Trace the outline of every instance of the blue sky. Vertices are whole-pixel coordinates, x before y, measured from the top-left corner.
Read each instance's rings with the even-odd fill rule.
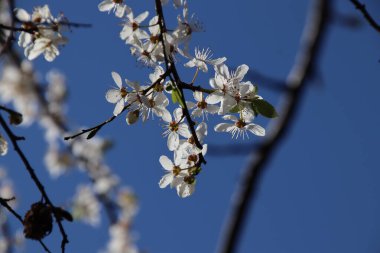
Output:
[[[250,211],[238,252],[283,253],[333,253],[380,252],[380,221],[379,178],[378,143],[380,139],[378,128],[380,121],[377,102],[380,89],[380,35],[368,26],[349,1],[337,0],[334,5],[336,12],[358,17],[361,25],[355,28],[345,27],[335,22],[330,26],[321,55],[315,78],[308,86],[295,121],[285,141],[271,159],[261,182],[258,196]],[[115,141],[114,147],[107,155],[106,159],[125,184],[133,188],[139,199],[140,210],[134,224],[137,242],[141,249],[158,253],[203,253],[214,252],[225,219],[228,215],[232,194],[248,159],[243,155],[205,156],[208,162],[199,177],[195,194],[187,199],[179,199],[175,192],[168,189],[160,190],[157,183],[164,172],[157,160],[161,154],[170,155],[166,147],[166,140],[161,137],[162,128],[159,120],[131,126],[125,125],[124,116],[101,130],[100,134]],[[68,107],[69,122],[73,127],[85,125],[90,126],[102,121],[112,114],[113,106],[104,99],[105,92],[113,83],[110,73],[117,70],[125,79],[148,81],[149,69],[139,66],[130,54],[127,46],[118,37],[121,28],[119,19],[96,10],[98,2],[80,1],[33,1],[17,2],[17,6],[30,10],[33,6],[49,4],[54,15],[61,11],[72,21],[94,24],[92,29],[76,29],[68,35],[70,42],[51,65],[42,59],[35,60],[35,66],[42,77],[49,69],[58,69],[66,75],[70,92]],[[281,80],[285,78],[294,61],[309,2],[300,0],[268,1],[194,1],[189,2],[190,12],[195,12],[205,27],[205,32],[194,35],[192,46],[210,47],[216,57],[227,56],[227,65],[233,67],[245,63],[252,69]],[[17,130],[28,139],[21,144],[33,164],[55,203],[65,203],[75,190],[76,185],[87,180],[81,172],[73,172],[55,180],[48,176],[42,161],[45,148],[40,127],[34,126],[29,129]],[[96,229],[80,223],[66,224],[70,241],[67,252],[95,252],[106,245],[108,235],[106,219]],[[20,198],[19,212],[27,211],[29,203],[39,200],[39,194],[24,171],[18,158],[11,151],[8,157],[1,158],[1,163],[8,168]],[[233,144],[229,135],[212,132],[210,128],[220,121],[215,117],[209,123],[210,131],[206,142],[217,145]],[[262,96],[276,105],[281,100],[279,95],[258,82]],[[132,1],[128,3],[135,11],[154,10],[154,0],[148,1]],[[53,234],[46,241],[52,249],[59,250],[60,235],[55,227]],[[378,13],[380,6],[378,1],[370,0],[365,2],[372,13]],[[35,252],[41,248],[37,243],[29,242],[25,250]],[[167,19],[174,23],[172,8],[168,6],[164,10],[168,15]],[[254,143],[260,140],[254,137],[237,143]],[[260,118],[256,122],[267,126],[268,120]],[[207,86],[210,74],[200,78]],[[15,222],[11,227],[16,230],[20,226]]]

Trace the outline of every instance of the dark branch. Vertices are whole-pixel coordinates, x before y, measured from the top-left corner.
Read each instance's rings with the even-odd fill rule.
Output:
[[[162,7],[161,0],[155,0],[156,12],[158,17],[158,21],[160,29],[159,39],[163,47],[164,58],[165,60],[166,69],[169,70],[172,75],[173,76],[169,75],[169,77],[174,84],[176,84],[180,92],[181,97],[183,104],[183,113],[188,123],[191,134],[194,140],[195,145],[202,150],[202,145],[199,140],[195,130],[195,123],[192,119],[186,104],[183,88],[184,82],[182,82],[177,70],[175,63],[170,55],[167,54],[165,45],[164,34],[167,30],[163,11]],[[199,162],[206,164],[206,161],[201,152],[199,155]]]
[[[364,17],[368,22],[376,31],[380,32],[380,26],[372,17],[366,9],[365,4],[363,4],[357,0],[350,0],[353,5],[361,12]]]
[[[15,211],[7,202],[14,200],[15,199],[14,197],[9,199],[0,198],[0,204],[4,207],[22,223],[20,224],[24,224],[22,216]],[[51,253],[51,252],[48,248],[43,242],[42,240],[38,240],[39,242],[46,252]]]
[[[234,196],[232,206],[232,210],[226,225],[223,237],[220,243],[219,253],[228,253],[235,252],[241,232],[243,228],[250,204],[257,193],[259,182],[263,173],[266,164],[275,150],[288,132],[290,125],[293,121],[305,88],[311,73],[317,62],[319,52],[326,29],[330,8],[330,0],[315,0],[303,31],[300,48],[294,65],[288,76],[286,83],[291,92],[285,95],[285,102],[280,113],[280,117],[276,122],[270,133],[257,152],[252,152],[250,161]]]
[[[3,128],[7,134],[17,154],[18,154],[30,176],[45,200],[47,204],[48,204],[53,207],[53,214],[58,225],[60,232],[62,236],[61,248],[63,253],[65,252],[65,245],[69,242],[68,239],[67,235],[63,227],[60,216],[57,212],[55,207],[48,196],[45,190],[43,185],[37,176],[34,170],[30,164],[28,160],[21,149],[20,148],[18,144],[18,140],[15,135],[9,127],[6,122],[3,118],[1,114],[0,115],[0,124]]]

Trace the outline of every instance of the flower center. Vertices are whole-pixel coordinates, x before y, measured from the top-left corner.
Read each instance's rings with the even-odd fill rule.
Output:
[[[132,27],[133,31],[137,30],[139,28],[139,24],[135,22],[132,24]]]
[[[235,123],[235,126],[239,128],[240,129],[246,126],[246,123],[241,119],[239,120]]]
[[[151,35],[150,40],[153,44],[157,44],[159,41],[159,36],[155,35],[157,36],[152,36]]]
[[[178,166],[174,166],[172,172],[175,176],[178,176],[181,171],[180,167]]]
[[[116,4],[120,4],[124,1],[122,0],[114,0],[112,1]]]
[[[174,121],[172,121],[171,123],[170,121],[169,128],[172,132],[177,132],[179,127],[178,128],[178,124]]]
[[[203,110],[203,109],[207,108],[207,104],[203,99],[202,101],[197,103],[197,107]]]
[[[122,98],[125,98],[126,97],[128,93],[125,87],[122,87],[120,90],[120,94]]]
[[[196,163],[198,159],[198,155],[194,154],[188,156],[188,161],[189,163],[192,162]]]

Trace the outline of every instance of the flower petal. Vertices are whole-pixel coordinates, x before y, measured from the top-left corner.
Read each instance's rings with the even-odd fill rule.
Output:
[[[124,101],[125,100],[121,99],[116,103],[113,113],[116,116],[120,114],[123,110],[124,106]]]
[[[217,124],[214,128],[215,131],[218,132],[229,132],[234,128],[232,127],[236,127],[232,124],[226,123],[219,123],[221,124]]]
[[[177,133],[175,132],[171,132],[168,137],[167,144],[168,148],[170,151],[174,151],[179,145],[179,137]]]
[[[265,136],[265,129],[262,127],[256,124],[249,124],[246,126],[246,130],[247,129],[254,134],[258,136]]]
[[[105,96],[107,101],[110,103],[116,103],[120,100],[122,99],[120,92],[120,90],[116,89],[111,89],[107,91]]]
[[[164,169],[168,171],[172,171],[174,166],[173,162],[166,156],[162,155],[161,157],[160,155],[159,161],[161,165]]]
[[[168,186],[168,185],[172,183],[174,176],[172,173],[167,173],[169,174],[164,175],[159,182],[159,186],[160,188],[164,188]]]
[[[111,72],[112,77],[114,81],[119,88],[122,88],[122,80],[120,76],[117,72]]]

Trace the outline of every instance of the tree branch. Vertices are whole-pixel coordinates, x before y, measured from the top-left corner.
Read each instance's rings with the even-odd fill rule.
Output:
[[[380,26],[372,17],[366,9],[365,4],[363,4],[357,0],[350,0],[353,5],[361,12],[364,17],[368,22],[376,31],[380,32]]]
[[[60,215],[57,212],[55,207],[48,196],[45,190],[43,185],[37,176],[34,170],[30,164],[28,160],[21,149],[20,148],[18,144],[18,140],[15,135],[4,120],[0,112],[0,124],[3,128],[4,129],[13,145],[14,149],[19,156],[23,163],[30,176],[45,200],[47,204],[54,208],[52,208],[52,211],[59,228],[60,232],[62,236],[61,248],[63,253],[65,252],[65,246],[69,241],[68,242],[68,237],[66,233],[62,224]]]
[[[220,242],[219,253],[228,253],[235,252],[241,232],[243,228],[250,204],[254,199],[257,193],[259,182],[263,173],[267,162],[285,136],[293,121],[308,80],[317,61],[323,37],[326,31],[330,8],[331,0],[314,0],[312,7],[303,31],[300,48],[295,62],[287,78],[286,83],[290,90],[286,95],[281,115],[269,133],[270,133],[257,152],[252,152],[250,161],[239,184],[234,196],[230,215],[225,225],[224,233]]]

